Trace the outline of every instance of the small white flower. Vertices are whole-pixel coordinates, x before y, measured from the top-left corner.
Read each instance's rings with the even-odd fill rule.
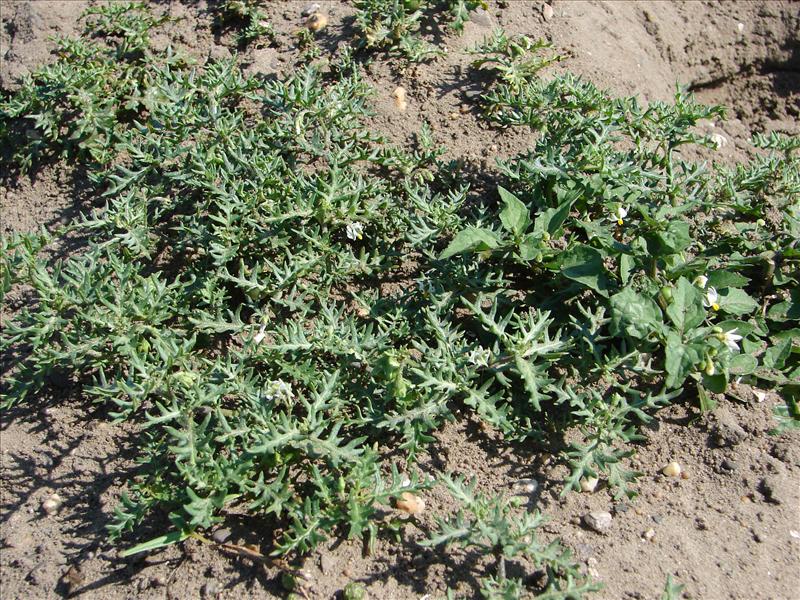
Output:
[[[738,342],[742,339],[743,336],[736,334],[737,329],[735,328],[731,330],[723,333],[721,341],[732,351],[739,351],[739,346]]]
[[[346,230],[346,234],[349,239],[354,240],[361,240],[363,237],[363,232],[364,228],[362,222],[354,222],[347,225]]]
[[[717,150],[727,146],[728,142],[727,138],[723,135],[719,133],[715,133],[710,136],[710,140],[715,144]]]
[[[483,366],[488,366],[489,362],[491,359],[491,351],[480,347],[474,349],[468,354],[467,359],[470,364],[480,367]]]
[[[718,311],[720,307],[718,303],[719,295],[714,287],[708,287],[703,302],[704,306],[712,308],[713,311]]]
[[[698,287],[702,289],[705,289],[707,285],[708,281],[708,277],[704,275],[699,275],[694,279],[693,284]]]
[[[263,341],[266,336],[266,324],[262,324],[258,332],[253,337],[253,342],[257,345]]]
[[[616,221],[617,224],[621,226],[624,222],[624,220],[628,213],[628,210],[623,206],[619,206],[616,210],[609,218],[612,221]]]
[[[268,385],[266,386],[265,395],[267,399],[272,400],[277,403],[287,402],[293,398],[293,391],[290,383],[289,383],[279,379],[278,380],[270,381]]]

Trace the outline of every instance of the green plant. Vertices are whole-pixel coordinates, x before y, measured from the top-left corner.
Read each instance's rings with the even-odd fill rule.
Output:
[[[437,517],[437,530],[422,544],[429,546],[456,546],[475,549],[482,555],[494,557],[494,574],[481,577],[481,593],[484,598],[493,600],[529,597],[553,599],[578,599],[593,591],[599,590],[599,586],[584,581],[579,575],[570,553],[557,542],[546,544],[539,541],[535,532],[544,520],[540,513],[517,512],[522,503],[520,498],[487,497],[476,491],[476,481],[466,483],[463,477],[451,477],[446,475],[441,479],[453,497],[461,505],[455,513],[445,518]],[[535,597],[525,593],[526,587],[521,579],[507,576],[507,562],[521,559],[528,561],[535,569],[544,571],[546,578]]]

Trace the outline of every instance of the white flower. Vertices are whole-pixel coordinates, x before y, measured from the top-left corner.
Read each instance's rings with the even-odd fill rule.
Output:
[[[491,358],[491,351],[480,347],[474,349],[468,354],[467,359],[470,364],[480,367],[481,366],[488,366],[489,362]]]
[[[712,308],[714,311],[718,311],[720,307],[718,303],[718,293],[714,287],[709,287],[706,292],[705,297],[703,301],[704,306]]]
[[[624,220],[628,213],[628,211],[624,206],[619,206],[616,211],[608,218],[613,221],[616,221],[618,225],[623,226]]]
[[[721,341],[732,351],[738,351],[739,347],[738,343],[742,338],[743,336],[736,334],[737,329],[735,328],[731,330],[723,333]]]
[[[707,285],[708,281],[708,277],[704,275],[699,275],[693,280],[693,284],[698,287],[702,289],[705,289]]]
[[[291,384],[279,379],[278,380],[270,381],[265,390],[265,395],[267,399],[272,400],[277,403],[286,402],[292,399],[293,395]]]
[[[266,324],[262,324],[258,332],[253,337],[253,342],[256,344],[260,344],[266,336],[265,329],[266,331]]]
[[[363,232],[364,228],[362,222],[354,222],[347,225],[346,230],[346,234],[349,239],[354,240],[359,240],[363,238]]]

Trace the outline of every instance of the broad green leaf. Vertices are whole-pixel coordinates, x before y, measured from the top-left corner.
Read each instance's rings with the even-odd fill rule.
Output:
[[[438,258],[445,259],[470,250],[479,250],[493,249],[499,246],[500,241],[497,234],[487,229],[471,226],[457,234]]]
[[[789,299],[771,306],[767,314],[770,319],[774,321],[800,320],[800,288],[796,288],[791,291]]]
[[[768,348],[765,352],[762,361],[763,365],[768,368],[772,368],[780,370],[783,369],[792,349],[792,339],[783,339]]]
[[[701,382],[697,382],[697,389],[701,412],[706,413],[712,411],[717,406],[717,402],[710,396],[703,386]]]
[[[681,220],[673,220],[668,225],[666,230],[652,232],[646,235],[648,251],[655,256],[659,256],[679,253],[686,249],[691,243],[691,238],[688,223]]]
[[[747,375],[752,373],[758,368],[758,360],[752,356],[753,355],[740,353],[731,357],[728,368],[732,374],[738,375]]]
[[[725,392],[727,388],[728,382],[727,378],[724,373],[719,373],[714,375],[710,375],[704,374],[702,378],[703,384],[704,387],[714,393],[721,394]]]
[[[515,195],[498,185],[498,191],[505,205],[499,216],[504,228],[509,232],[518,237],[523,234],[531,222],[529,211],[525,204],[518,199]]]
[[[613,335],[626,335],[644,340],[651,332],[660,330],[663,325],[663,315],[658,305],[651,299],[638,293],[628,286],[610,299],[611,311],[611,322],[610,327]]]
[[[718,302],[720,309],[730,314],[740,315],[752,313],[759,305],[745,292],[738,288],[727,288],[720,291]]]
[[[681,333],[687,332],[701,324],[705,318],[706,312],[703,306],[703,296],[701,291],[686,279],[682,277],[678,279],[672,293],[672,302],[666,307],[666,312],[670,319]]]
[[[603,257],[599,251],[586,245],[578,245],[563,253],[561,263],[561,273],[569,279],[579,282],[604,296],[608,296],[608,286],[609,282],[603,264]]]
[[[742,287],[747,285],[749,281],[746,277],[734,272],[722,270],[718,270],[707,273],[708,280],[707,285],[719,290],[720,289],[731,287]]]
[[[675,388],[680,387],[688,376],[695,370],[695,366],[701,361],[701,351],[695,344],[685,344],[678,333],[671,331],[667,336],[665,367],[667,374],[666,384],[668,388]]]
[[[536,232],[546,233],[551,236],[555,235],[568,216],[573,203],[573,199],[561,204],[554,208],[549,208],[541,213],[537,216],[534,224],[534,228]]]

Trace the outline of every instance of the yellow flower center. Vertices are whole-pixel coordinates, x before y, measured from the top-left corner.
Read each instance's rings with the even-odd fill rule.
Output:
[[[712,308],[714,311],[718,311],[720,307],[719,304],[715,303],[712,304]]]

